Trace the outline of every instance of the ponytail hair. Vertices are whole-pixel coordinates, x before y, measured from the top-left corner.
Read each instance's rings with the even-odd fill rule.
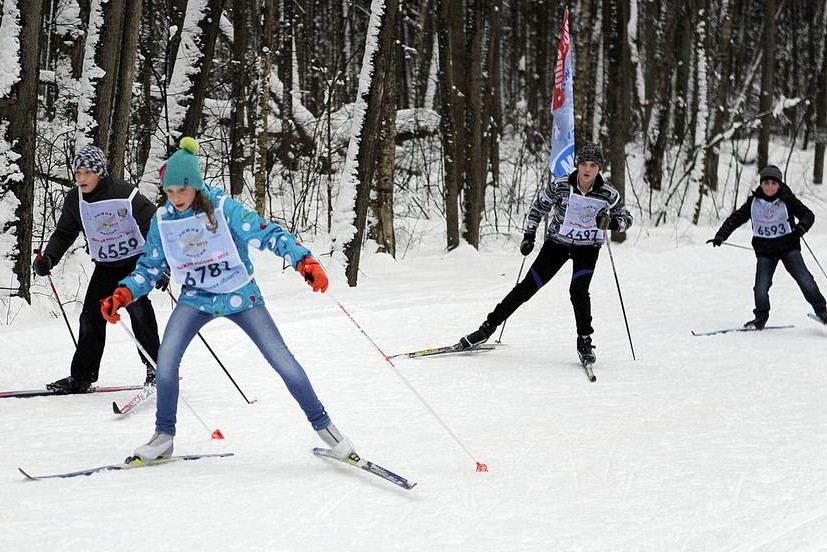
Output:
[[[214,212],[214,208],[208,196],[204,194],[201,190],[197,190],[195,195],[195,199],[192,207],[195,213],[202,212],[206,214],[208,221],[206,226],[208,230],[214,233],[217,231],[217,223]]]

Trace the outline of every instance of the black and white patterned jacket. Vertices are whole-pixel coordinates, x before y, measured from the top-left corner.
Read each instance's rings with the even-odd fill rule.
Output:
[[[560,232],[572,194],[604,202],[611,218],[610,228],[614,231],[626,231],[633,224],[633,219],[616,188],[598,173],[592,188],[587,194],[582,194],[577,185],[577,169],[568,175],[549,182],[532,204],[525,221],[524,234],[535,235],[541,220],[548,213],[552,212],[545,238],[566,245],[578,246],[583,245],[593,246],[602,244],[605,240],[604,233],[596,230],[595,221],[587,221],[586,226],[591,225],[593,230],[587,230],[586,238],[574,239]]]

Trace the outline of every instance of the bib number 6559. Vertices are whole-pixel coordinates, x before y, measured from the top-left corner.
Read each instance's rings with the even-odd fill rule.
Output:
[[[120,241],[116,243],[109,243],[106,249],[101,245],[97,253],[97,259],[104,260],[115,259],[124,257],[137,248],[138,244],[138,240],[135,238],[131,238],[125,241]]]

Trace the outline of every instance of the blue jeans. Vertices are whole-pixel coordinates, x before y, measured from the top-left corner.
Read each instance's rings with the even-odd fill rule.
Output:
[[[770,256],[758,255],[757,260],[754,293],[755,306],[754,313],[757,319],[768,320],[770,308],[769,291],[772,284],[772,279],[779,260],[797,283],[807,301],[813,308],[816,313],[822,313],[826,308],[825,298],[821,293],[812,275],[806,267],[800,250],[792,250],[779,255]]]
[[[291,394],[298,403],[315,430],[323,429],[331,423],[323,406],[317,397],[305,372],[288,349],[267,309],[261,305],[226,317],[237,325],[250,337],[272,367],[282,378]],[[189,306],[179,303],[168,320],[158,356],[156,424],[156,431],[175,436],[177,406],[179,391],[179,365],[186,349],[201,327],[213,319],[213,315],[201,312]]]

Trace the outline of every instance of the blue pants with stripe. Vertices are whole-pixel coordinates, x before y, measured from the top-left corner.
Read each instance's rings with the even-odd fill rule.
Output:
[[[577,327],[577,335],[589,335],[593,334],[589,289],[599,252],[599,246],[570,246],[546,240],[537,257],[523,280],[515,286],[487,317],[488,322],[495,327],[502,323],[523,304],[527,301],[559,271],[568,259],[572,259],[572,278],[569,290]]]

